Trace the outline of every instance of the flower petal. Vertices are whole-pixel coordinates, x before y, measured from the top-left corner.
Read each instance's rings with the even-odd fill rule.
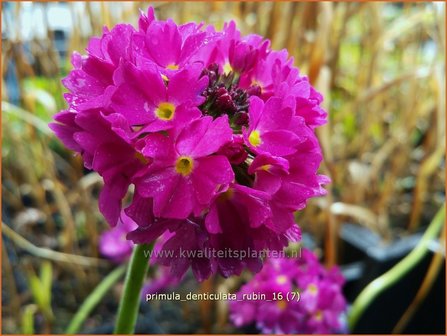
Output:
[[[230,164],[227,158],[219,155],[220,156],[213,156],[196,159],[197,166],[193,171],[191,178],[194,189],[194,194],[200,204],[208,206],[212,198],[221,190],[225,190],[234,178],[234,174]]]
[[[174,167],[168,167],[150,173],[141,179],[142,180],[138,183],[139,189],[139,193],[144,197],[153,197],[154,203],[154,214],[156,217],[177,218],[181,219],[188,217],[192,210],[193,206],[192,184],[190,180],[175,172]]]
[[[171,64],[177,64],[180,56],[180,52],[182,43],[182,39],[177,26],[172,20],[168,20],[165,22],[157,21],[153,21],[147,30],[146,39],[146,47],[154,61],[160,66],[165,67]]]
[[[301,139],[295,134],[289,131],[283,130],[278,130],[274,131],[268,132],[261,134],[262,143],[256,148],[262,151],[267,152],[275,156],[283,156],[293,154],[298,150],[295,148],[300,142],[301,144]]]
[[[226,115],[213,120],[212,117],[204,117],[193,122],[182,131],[177,139],[177,149],[180,155],[189,155],[196,158],[212,154],[216,152],[224,145],[232,140],[232,131],[229,125],[228,118]]]

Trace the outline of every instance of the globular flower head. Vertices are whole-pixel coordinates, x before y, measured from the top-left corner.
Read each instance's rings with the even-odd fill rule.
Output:
[[[221,32],[205,24],[187,23],[179,26],[171,20],[163,21],[155,19],[154,11],[151,7],[147,13],[141,13],[137,29],[125,24],[120,24],[111,29],[104,29],[103,36],[90,39],[86,55],[72,54],[73,69],[63,81],[68,91],[65,97],[69,106],[57,115],[50,127],[68,148],[82,155],[86,167],[99,173],[104,179],[104,186],[99,199],[99,209],[112,226],[125,220],[132,220],[137,228],[126,236],[135,243],[150,243],[166,233],[170,237],[160,243],[160,251],[175,251],[174,255],[160,255],[155,262],[171,267],[172,274],[179,278],[190,267],[200,281],[217,272],[227,276],[241,273],[244,268],[260,271],[263,262],[259,255],[264,250],[282,250],[292,240],[300,240],[300,231],[294,221],[294,212],[304,207],[308,199],[326,193],[322,187],[329,180],[317,173],[322,156],[314,128],[325,122],[326,114],[319,105],[323,99],[294,66],[286,51],[271,51],[269,41],[257,35],[241,36],[234,22],[227,23]],[[197,254],[206,251],[227,251],[231,249],[239,252],[237,257],[226,254]],[[131,185],[135,193],[130,204],[123,204],[123,199]]]
[[[328,270],[321,265],[315,255],[310,250],[302,249],[303,255],[298,259],[285,258],[268,259],[261,272],[257,274],[237,292],[238,301],[232,301],[230,305],[230,318],[237,327],[254,324],[264,333],[307,334],[326,334],[342,332],[345,328],[343,321],[343,315],[346,309],[346,302],[342,294],[344,279],[337,267]],[[243,300],[251,293],[258,293],[258,298],[254,300]]]

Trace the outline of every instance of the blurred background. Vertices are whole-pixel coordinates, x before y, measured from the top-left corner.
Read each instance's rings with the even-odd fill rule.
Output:
[[[318,131],[325,158],[320,171],[333,179],[326,197],[312,200],[304,211],[297,214],[297,221],[305,232],[303,244],[317,251],[327,265],[340,264],[346,278],[345,295],[350,303],[369,282],[389,269],[413,249],[445,199],[445,6],[444,2],[400,3],[197,2],[153,2],[158,19],[172,18],[178,23],[206,21],[220,29],[225,21],[234,20],[243,34],[256,33],[271,39],[273,49],[287,48],[301,71],[325,97],[324,106],[329,113],[329,122]],[[83,52],[89,37],[101,34],[103,25],[110,27],[119,22],[137,24],[139,9],[147,10],[149,3],[67,2],[38,3],[28,2],[2,2],[2,308],[2,333],[63,333],[79,306],[104,277],[118,266],[100,255],[98,248],[99,237],[108,227],[98,210],[97,198],[101,185],[101,177],[84,169],[81,158],[64,148],[47,126],[55,113],[65,107],[61,80],[70,70],[70,53],[75,50]],[[423,259],[399,284],[383,294],[362,318],[355,331],[373,333],[407,332],[412,333],[445,333],[445,228]],[[154,303],[142,305],[139,327],[143,332],[186,333],[241,332],[228,323],[225,302]],[[89,316],[78,332],[110,333],[119,298],[121,282],[117,281],[113,288]],[[183,290],[232,291],[242,280],[217,277],[198,285],[188,274],[180,286]],[[395,329],[407,307],[414,307],[412,317]],[[413,300],[422,287],[427,288],[421,300]]]

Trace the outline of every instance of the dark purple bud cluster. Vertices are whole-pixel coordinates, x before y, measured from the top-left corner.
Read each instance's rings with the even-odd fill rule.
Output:
[[[200,107],[204,114],[213,116],[215,118],[225,114],[229,116],[233,129],[240,129],[240,127],[248,125],[248,109],[249,103],[248,98],[253,95],[260,95],[261,91],[260,86],[253,86],[246,90],[238,87],[239,81],[237,74],[234,71],[227,74],[220,74],[219,67],[215,62],[204,69],[202,75],[209,77],[209,84],[207,88],[202,94],[206,99],[204,103]]]
[[[237,111],[237,107],[234,101],[232,96],[224,86],[218,86],[217,89],[212,92],[212,95],[215,99],[215,106],[220,110],[230,115],[235,113]]]

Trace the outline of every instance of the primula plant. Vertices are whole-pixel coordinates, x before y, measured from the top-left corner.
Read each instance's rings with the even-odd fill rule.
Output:
[[[62,82],[69,92],[64,95],[69,107],[57,114],[51,128],[68,148],[82,155],[85,167],[99,173],[105,181],[99,199],[99,209],[112,227],[121,224],[136,227],[126,238],[137,244],[131,259],[116,330],[121,333],[132,331],[135,322],[131,298],[138,297],[147,267],[147,255],[142,254],[154,240],[165,234],[155,262],[170,267],[171,274],[179,278],[190,268],[200,282],[216,272],[226,277],[240,274],[245,268],[257,273],[264,266],[260,251],[282,251],[290,242],[300,240],[300,231],[294,220],[294,212],[304,208],[308,199],[326,193],[322,186],[329,178],[316,174],[323,156],[314,129],[326,122],[326,113],[320,106],[322,97],[299,72],[286,50],[276,51],[270,49],[269,41],[257,35],[241,36],[233,21],[225,25],[222,32],[203,24],[189,23],[177,26],[172,20],[158,21],[151,7],[147,14],[141,13],[138,29],[126,24],[119,24],[109,31],[106,27],[102,36],[90,39],[84,56],[75,52],[72,57],[73,69]],[[230,251],[252,251],[239,259],[216,253],[201,255],[190,253],[184,256],[184,251]],[[130,186],[135,186],[131,204],[122,204]]]

